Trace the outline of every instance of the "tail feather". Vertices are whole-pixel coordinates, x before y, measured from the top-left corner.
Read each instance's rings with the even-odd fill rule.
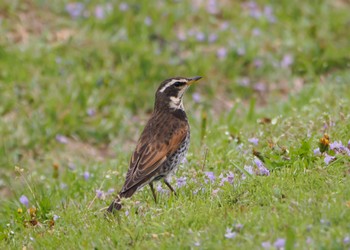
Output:
[[[128,198],[132,196],[135,192],[138,189],[136,188],[132,188],[128,190],[120,193],[119,194],[111,204],[111,205],[108,207],[107,212],[112,213],[116,210],[117,211],[121,209],[122,208],[121,199],[122,198]]]

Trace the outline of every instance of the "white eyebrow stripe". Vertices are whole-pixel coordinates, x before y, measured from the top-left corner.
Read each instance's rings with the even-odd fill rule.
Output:
[[[185,79],[173,79],[169,82],[161,89],[160,90],[159,92],[164,92],[164,90],[176,82],[187,82],[187,80]]]

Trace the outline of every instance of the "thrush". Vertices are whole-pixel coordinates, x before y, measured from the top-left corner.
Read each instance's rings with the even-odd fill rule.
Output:
[[[130,197],[137,191],[147,185],[150,186],[154,200],[157,200],[153,185],[154,181],[164,180],[164,182],[171,191],[176,195],[175,191],[169,182],[169,177],[183,160],[188,150],[190,141],[190,128],[185,110],[184,111],[183,98],[184,94],[190,85],[202,78],[198,76],[189,78],[181,77],[171,78],[163,81],[158,88],[155,95],[155,101],[154,110],[139,139],[136,148],[133,153],[131,159],[125,182],[120,192],[107,210],[109,212],[116,210],[120,210],[122,206],[121,199]]]

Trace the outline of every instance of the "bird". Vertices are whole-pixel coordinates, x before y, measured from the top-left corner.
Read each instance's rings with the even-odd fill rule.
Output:
[[[176,192],[169,182],[169,178],[174,172],[185,157],[189,147],[190,141],[190,127],[183,103],[183,97],[188,87],[203,77],[197,76],[188,78],[184,77],[175,77],[164,80],[158,88],[155,94],[155,99],[154,108],[150,118],[146,124],[137,143],[136,147],[131,157],[124,185],[119,193],[106,211],[112,213],[122,208],[121,199],[130,197],[137,191],[149,184],[155,202],[157,202],[155,191],[153,186],[153,182],[162,180],[175,196]]]

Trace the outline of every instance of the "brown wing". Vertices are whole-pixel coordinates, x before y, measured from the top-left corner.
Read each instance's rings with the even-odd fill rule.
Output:
[[[148,124],[143,132],[136,148],[131,159],[130,164],[125,183],[120,194],[128,192],[131,189],[140,186],[155,175],[160,165],[165,162],[169,156],[173,154],[177,150],[179,146],[186,137],[188,129],[188,124],[184,122],[175,124],[171,126],[161,125],[153,131],[158,131],[153,134],[146,133],[153,130],[149,127],[152,123]],[[158,124],[152,124],[156,126]]]

